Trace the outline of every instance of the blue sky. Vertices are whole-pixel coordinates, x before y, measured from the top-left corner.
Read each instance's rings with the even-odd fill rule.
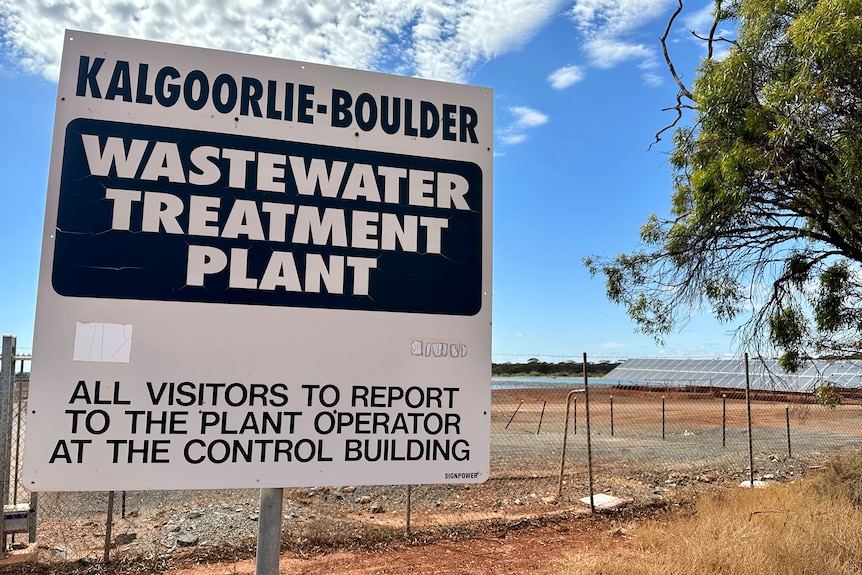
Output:
[[[4,271],[0,285],[0,331],[17,335],[19,353],[31,352],[39,257],[62,32],[67,28],[275,56],[492,87],[495,95],[493,360],[519,361],[533,356],[555,362],[587,354],[596,360],[645,356],[718,357],[735,353],[729,327],[698,313],[660,348],[649,336],[636,333],[624,310],[607,302],[600,277],[591,280],[580,259],[591,254],[612,256],[637,246],[637,231],[651,212],[666,215],[670,197],[669,139],[649,149],[656,133],[674,119],[664,108],[673,105],[677,89],[664,65],[658,40],[676,3],[671,0],[540,0],[528,3],[518,0],[427,1],[413,0],[223,2],[219,0],[161,2],[94,0],[85,3],[30,0],[0,0],[0,109],[5,110],[4,138],[0,139],[0,241]],[[703,50],[688,30],[706,31],[709,1],[688,4],[670,45],[680,73],[690,81]]]

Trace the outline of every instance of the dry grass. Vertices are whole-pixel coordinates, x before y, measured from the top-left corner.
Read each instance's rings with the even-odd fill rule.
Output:
[[[636,552],[611,556],[575,557],[561,561],[559,574],[564,575],[749,575],[753,573],[760,575],[862,575],[862,510],[852,498],[859,495],[862,484],[862,455],[835,461],[820,476],[763,489],[736,489],[715,494],[699,501],[694,512],[682,513],[643,524],[633,531]]]
[[[858,507],[862,509],[862,453],[835,458],[829,463],[827,469],[818,479],[817,486],[821,496],[832,498],[846,498]]]

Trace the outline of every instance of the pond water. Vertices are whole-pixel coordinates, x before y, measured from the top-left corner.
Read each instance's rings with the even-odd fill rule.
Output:
[[[583,387],[583,377],[534,377],[527,376],[523,377],[491,377],[491,383],[492,389],[526,389],[569,388],[574,389]],[[588,383],[592,386],[603,386],[614,385],[618,383],[616,380],[607,380],[599,378],[590,378]]]

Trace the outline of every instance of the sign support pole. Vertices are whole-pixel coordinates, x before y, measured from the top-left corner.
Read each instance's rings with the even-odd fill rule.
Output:
[[[255,575],[278,575],[281,541],[282,512],[283,500],[283,488],[261,488],[260,493],[260,503]]]

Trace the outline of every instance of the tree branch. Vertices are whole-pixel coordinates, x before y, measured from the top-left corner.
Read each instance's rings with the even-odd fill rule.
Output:
[[[714,31],[719,21],[715,20],[709,36],[705,37],[698,34],[692,30],[691,33],[696,39],[708,42],[708,52],[707,59],[711,59],[713,54],[713,42],[725,42],[733,45],[737,45],[736,41],[722,36],[714,37],[711,35]]]
[[[664,110],[668,111],[672,110],[676,111],[676,118],[668,125],[656,133],[654,142],[650,144],[650,148],[654,145],[661,141],[662,134],[667,131],[676,127],[682,118],[684,109],[693,109],[692,105],[683,104],[684,97],[694,102],[694,96],[681,80],[670,57],[667,42],[672,27],[676,19],[683,9],[683,0],[678,0],[678,5],[670,17],[663,35],[659,38],[662,48],[663,54],[667,67],[679,89],[676,97],[677,105]]]

